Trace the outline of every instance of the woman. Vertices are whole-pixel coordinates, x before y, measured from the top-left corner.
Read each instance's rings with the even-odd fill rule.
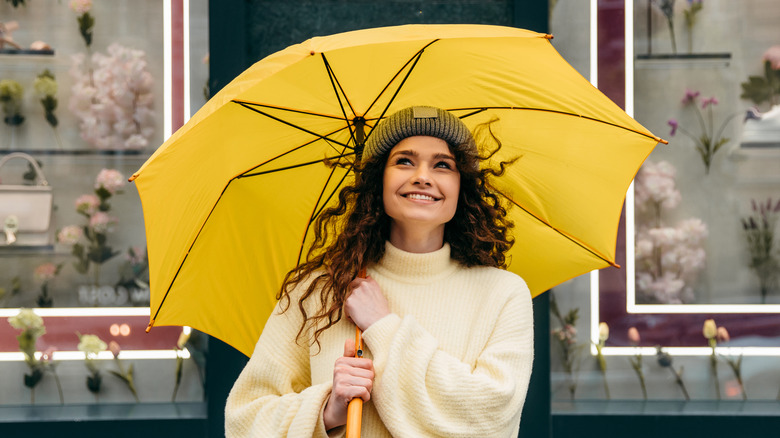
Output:
[[[338,436],[343,433],[348,402],[356,396],[364,400],[362,427],[363,437],[503,437],[516,436],[530,375],[533,355],[533,332],[530,293],[522,278],[499,268],[505,266],[504,254],[512,245],[506,213],[485,181],[497,172],[479,168],[480,157],[471,132],[455,115],[434,107],[412,107],[401,110],[379,123],[367,142],[354,184],[341,191],[338,205],[317,220],[315,242],[306,261],[288,274],[281,292],[278,310],[269,318],[250,361],[232,389],[226,408],[226,432],[228,436]],[[363,330],[364,356],[355,359],[354,325]],[[366,268],[368,277],[358,278],[360,268]],[[324,243],[336,233],[331,245]]]

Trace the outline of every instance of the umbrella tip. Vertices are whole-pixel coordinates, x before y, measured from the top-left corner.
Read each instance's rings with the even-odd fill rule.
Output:
[[[151,319],[145,331],[147,333],[149,333],[151,330],[154,324],[155,320],[153,319]]]
[[[551,40],[555,37],[551,34],[546,34],[542,37],[548,40]]]
[[[668,144],[670,143],[666,140],[660,138],[656,138],[656,140],[660,143],[664,144]]]
[[[137,178],[138,174],[136,174],[138,173],[134,174],[128,178],[128,182],[132,182]]]

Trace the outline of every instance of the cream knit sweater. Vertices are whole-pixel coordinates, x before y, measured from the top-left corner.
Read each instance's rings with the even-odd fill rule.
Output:
[[[364,332],[365,356],[373,359],[376,375],[370,401],[363,406],[362,437],[516,437],[530,376],[533,356],[533,326],[530,294],[524,281],[514,274],[498,269],[485,267],[465,268],[450,258],[449,244],[434,253],[414,254],[401,251],[388,243],[385,255],[378,265],[368,268],[368,274],[376,280],[387,298],[392,313],[373,324]],[[354,336],[354,325],[343,319],[320,336],[321,350],[294,342],[302,319],[295,299],[289,310],[281,315],[276,312],[269,318],[250,360],[233,387],[226,405],[226,437],[323,437],[344,435],[343,427],[325,433],[322,412],[331,390],[334,361],[343,354],[345,340]]]

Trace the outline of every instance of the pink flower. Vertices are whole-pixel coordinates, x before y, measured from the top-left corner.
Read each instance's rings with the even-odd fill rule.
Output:
[[[763,55],[762,60],[765,61],[769,61],[772,68],[776,70],[780,70],[780,45],[776,45],[769,48]]]
[[[92,0],[71,0],[68,6],[78,14],[82,15],[90,11],[92,4]]]
[[[34,276],[37,281],[43,283],[53,279],[57,274],[57,266],[53,263],[46,263],[37,267],[34,272]]]
[[[76,199],[75,204],[77,212],[90,216],[97,212],[98,207],[100,203],[99,198],[95,195],[89,194],[85,194],[80,196]]]
[[[95,232],[100,233],[106,233],[109,229],[110,225],[115,224],[118,220],[104,212],[97,212],[90,218],[89,225]]]
[[[71,245],[77,243],[83,235],[83,231],[81,227],[75,225],[71,225],[63,228],[58,232],[57,236],[57,240],[59,243]]]
[[[699,97],[700,93],[699,91],[686,90],[685,96],[682,100],[682,105],[687,105],[693,103]]]
[[[725,327],[720,326],[722,327],[717,327],[717,337],[718,341],[723,342],[727,342],[731,339],[730,338],[729,334]]]
[[[51,362],[53,359],[54,352],[57,350],[56,347],[50,346],[42,353],[41,360],[45,362]]]
[[[675,119],[671,119],[667,122],[670,127],[671,127],[670,136],[674,136],[679,126],[679,122]]]
[[[111,352],[113,354],[114,358],[118,357],[121,351],[121,349],[118,343],[117,342],[112,340],[109,344],[108,348]]]
[[[124,186],[125,182],[125,179],[120,172],[114,169],[102,169],[98,175],[95,182],[95,189],[103,188],[111,194],[115,194],[117,190]]]
[[[641,340],[640,335],[636,327],[630,327],[628,331],[628,337],[632,344],[637,345],[639,344]]]
[[[719,103],[717,99],[718,98],[712,97],[711,98],[705,99],[702,100],[702,109],[706,109],[709,105],[716,105]]]

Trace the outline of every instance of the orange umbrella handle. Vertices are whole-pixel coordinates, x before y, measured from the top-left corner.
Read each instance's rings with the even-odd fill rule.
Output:
[[[354,398],[349,402],[348,407],[346,429],[346,438],[360,438],[361,432],[362,412],[363,400],[359,398]],[[357,327],[355,329],[355,357],[362,357],[363,353],[362,336],[361,330]],[[366,278],[366,272],[365,268],[361,268],[359,275],[360,278]]]

